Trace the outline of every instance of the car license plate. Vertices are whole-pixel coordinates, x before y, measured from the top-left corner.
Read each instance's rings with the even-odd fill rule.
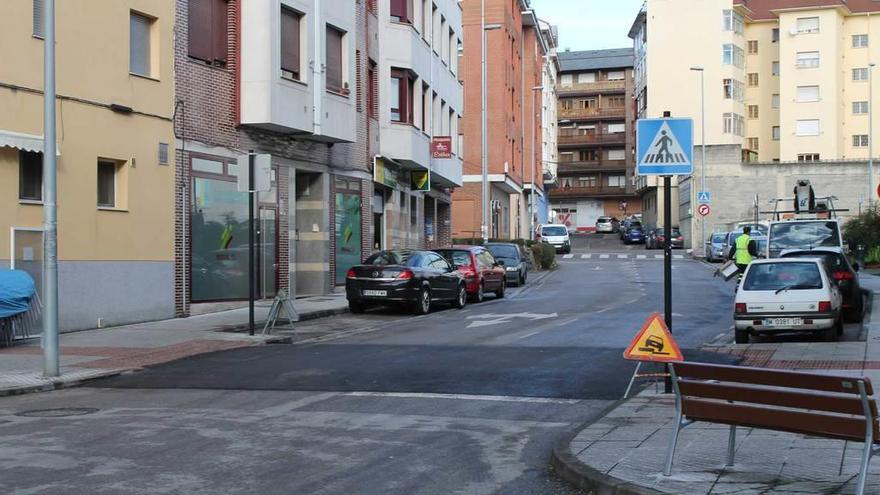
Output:
[[[771,318],[769,319],[763,319],[763,326],[773,327],[794,326],[799,326],[803,324],[803,318]]]
[[[387,296],[387,291],[385,290],[363,290],[363,295],[366,296],[382,297]]]

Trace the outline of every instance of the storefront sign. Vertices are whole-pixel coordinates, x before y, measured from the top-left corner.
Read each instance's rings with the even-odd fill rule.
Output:
[[[433,136],[431,144],[431,150],[432,158],[439,159],[445,159],[452,158],[452,140],[451,136]]]
[[[373,178],[374,182],[382,184],[391,188],[397,188],[400,181],[400,171],[398,167],[392,164],[387,162],[380,158],[376,158],[374,163]]]
[[[430,182],[430,171],[414,171],[410,173],[411,175],[411,189],[415,191],[430,191],[431,187]]]

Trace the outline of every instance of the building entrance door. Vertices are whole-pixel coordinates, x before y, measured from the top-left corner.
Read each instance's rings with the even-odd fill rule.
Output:
[[[277,209],[261,206],[259,210],[259,218],[257,236],[257,296],[264,299],[274,297],[277,290],[277,275],[278,271],[277,254]]]

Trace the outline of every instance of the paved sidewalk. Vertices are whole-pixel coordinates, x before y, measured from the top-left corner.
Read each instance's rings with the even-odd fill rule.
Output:
[[[583,428],[554,450],[553,463],[559,473],[569,481],[591,493],[614,494],[654,494],[665,493],[698,494],[758,493],[765,494],[854,494],[862,443],[825,439],[759,429],[738,428],[735,467],[725,467],[728,427],[709,423],[697,423],[682,430],[676,454],[673,475],[667,478],[662,475],[663,464],[671,436],[674,411],[674,397],[660,393],[652,386],[630,400],[618,403],[599,419]],[[741,365],[871,377],[874,383],[880,385],[880,277],[864,274],[861,278],[862,287],[871,292],[873,302],[871,312],[865,325],[866,341],[830,343],[786,343],[710,346],[703,349],[740,357]],[[871,463],[866,493],[880,493],[880,458]]]
[[[247,332],[248,308],[242,308],[190,317],[67,333],[60,336],[60,359],[62,376],[54,378],[42,377],[43,357],[39,338],[7,348],[0,348],[0,396],[28,392],[49,390],[78,384],[86,380],[118,374],[123,372],[194,355],[280,341],[284,337],[260,335],[271,305],[270,301],[260,301],[255,308],[256,336],[249,336]],[[346,312],[347,304],[344,292],[298,299],[294,303],[301,321]]]

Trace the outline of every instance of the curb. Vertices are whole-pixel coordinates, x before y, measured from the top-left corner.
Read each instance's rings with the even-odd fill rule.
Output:
[[[117,376],[129,370],[108,370],[108,371],[82,378],[71,380],[65,380],[61,379],[48,383],[37,385],[12,388],[0,389],[0,397],[4,397],[57,390],[78,386],[90,381]]]
[[[665,493],[616,478],[601,472],[581,462],[569,449],[571,442],[585,428],[601,420],[611,411],[628,400],[622,399],[615,402],[606,408],[593,420],[580,426],[567,436],[554,447],[550,463],[557,475],[575,487],[591,495],[666,495]]]
[[[333,316],[349,313],[349,308],[347,306],[339,308],[315,311],[299,314],[299,318],[294,323],[313,320]],[[237,333],[245,332],[249,330],[248,323],[233,325],[224,327],[220,327],[215,331]],[[261,321],[255,321],[255,329],[259,328],[261,330],[266,323],[266,319]],[[274,344],[279,342],[269,339],[264,343]]]

